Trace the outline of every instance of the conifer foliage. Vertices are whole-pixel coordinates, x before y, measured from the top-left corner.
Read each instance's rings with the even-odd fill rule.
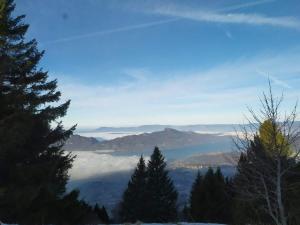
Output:
[[[98,217],[101,221],[103,223],[108,224],[110,223],[110,219],[107,212],[105,207],[103,205],[102,208],[99,208],[98,204],[96,204],[94,208],[94,212],[96,213]]]
[[[156,146],[146,169],[146,165],[142,156],[128,184],[128,186],[123,195],[123,200],[121,204],[121,208],[120,213],[122,221],[127,222],[134,222],[138,221],[149,222],[166,222],[175,221],[177,218],[177,191],[176,191],[172,181],[168,175],[168,171],[166,169],[166,162],[158,147]]]
[[[232,198],[229,191],[229,183],[224,177],[219,167],[215,171],[210,167],[203,178],[199,172],[192,187],[190,199],[190,212],[191,220],[195,222],[227,223],[230,222],[231,211],[230,210],[231,206]]]
[[[244,207],[238,207],[240,217],[242,222],[260,224],[276,224],[280,225],[295,224],[299,224],[299,218],[297,210],[299,204],[292,200],[297,198],[299,175],[298,166],[300,149],[299,148],[299,128],[295,123],[297,116],[297,103],[289,113],[285,112],[281,114],[280,109],[283,100],[283,96],[276,98],[273,94],[272,88],[269,81],[269,93],[264,95],[261,101],[261,108],[257,113],[250,109],[252,119],[249,119],[249,129],[244,129],[242,137],[236,140],[237,149],[242,153],[237,168],[237,172],[235,180],[236,192],[238,200],[238,204]],[[248,130],[255,131],[254,135],[250,135]]]
[[[125,191],[123,195],[123,200],[121,203],[121,210],[120,214],[122,221],[133,222],[140,221],[144,221],[146,217],[146,211],[144,205],[147,200],[146,194],[147,186],[147,176],[146,165],[143,156],[141,156],[136,168],[132,176],[130,181],[128,183],[128,187]]]
[[[168,175],[168,171],[166,169],[166,164],[163,156],[160,151],[158,147],[155,148],[148,164],[148,168],[147,195],[148,199],[147,202],[147,206],[149,211],[149,215],[146,222],[167,222],[176,220],[177,216],[177,205],[176,205],[178,194],[174,186],[172,181]]]
[[[272,197],[276,191],[276,187],[272,181],[276,175],[276,171],[272,171],[270,168],[274,167],[275,163],[270,152],[272,148],[267,148],[263,138],[271,132],[268,132],[264,137],[261,133],[254,136],[253,140],[250,141],[247,151],[242,153],[241,154],[237,167],[237,173],[234,180],[237,196],[235,210],[235,222],[244,223],[257,223],[272,224],[272,218],[265,209],[265,199],[262,194],[256,194],[259,193],[263,193],[267,189]],[[299,174],[299,161],[298,163],[294,160],[288,158],[289,148],[284,148],[283,151],[288,154],[281,156],[282,166],[286,168],[290,166],[291,168],[289,173],[282,177],[284,181],[282,186],[284,199],[285,197],[284,206],[289,210],[289,224],[299,224],[300,218],[299,214],[300,210],[299,203],[300,199],[299,186],[300,177]],[[259,172],[260,176],[256,179],[252,175]],[[260,182],[263,178],[265,181],[263,186]]]
[[[48,223],[59,223],[58,211],[67,201],[67,197],[63,198],[68,177],[68,170],[71,166],[74,158],[71,154],[65,153],[62,148],[64,142],[72,133],[75,127],[65,130],[58,120],[66,114],[70,101],[59,105],[61,93],[56,90],[57,86],[56,80],[48,80],[48,73],[37,67],[44,53],[38,50],[36,40],[25,41],[25,35],[29,26],[23,23],[24,15],[15,17],[12,16],[15,6],[12,0],[0,0],[0,7],[0,134],[0,217],[2,221],[9,223],[43,224]],[[71,202],[83,206],[77,199],[78,193]]]
[[[201,197],[203,197],[202,189],[202,178],[203,180],[201,173],[198,171],[196,178],[193,184],[190,196],[190,212],[189,214],[191,218],[188,218],[195,221],[200,221],[198,220],[202,218],[201,217],[200,213],[202,213],[201,204],[203,204],[202,201]]]

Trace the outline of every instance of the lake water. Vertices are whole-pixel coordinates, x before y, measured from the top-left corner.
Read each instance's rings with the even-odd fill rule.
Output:
[[[229,137],[228,139],[221,141],[223,142],[218,142],[189,147],[179,148],[174,149],[162,150],[162,152],[165,157],[167,161],[173,161],[180,160],[196,155],[204,153],[221,152],[229,152],[233,150],[233,143],[232,141]],[[105,152],[105,153],[113,156],[132,156],[134,155],[141,156],[139,155],[148,156],[152,155],[153,149],[147,149],[149,150],[131,151],[115,151]],[[104,153],[104,152],[101,151],[96,152],[100,154]]]

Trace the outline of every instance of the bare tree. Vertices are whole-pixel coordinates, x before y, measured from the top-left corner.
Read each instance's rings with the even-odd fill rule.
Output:
[[[259,201],[259,209],[272,220],[275,225],[287,225],[291,219],[292,215],[286,207],[286,194],[289,187],[286,183],[286,178],[292,171],[298,159],[300,151],[297,141],[300,137],[299,129],[295,126],[295,122],[297,114],[297,103],[292,109],[290,113],[280,114],[280,107],[284,97],[275,98],[272,92],[272,88],[269,81],[269,92],[260,99],[261,105],[261,109],[257,112],[249,108],[251,119],[247,118],[249,124],[242,127],[242,135],[239,135],[235,141],[237,149],[242,153],[237,168],[238,172],[236,185],[236,189],[240,198],[244,201]]]

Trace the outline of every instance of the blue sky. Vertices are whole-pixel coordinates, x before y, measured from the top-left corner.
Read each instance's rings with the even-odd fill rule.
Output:
[[[149,124],[239,123],[244,121],[244,116],[247,112],[247,106],[258,107],[258,99],[267,88],[269,76],[276,94],[284,92],[285,100],[282,110],[290,108],[300,95],[300,1],[279,0],[241,1],[206,1],[106,0],[49,0],[45,1],[35,0],[16,0],[17,7],[16,14],[26,14],[26,21],[30,26],[27,38],[37,38],[40,49],[47,51],[40,65],[48,71],[51,78],[57,78],[63,99],[72,99],[71,105],[64,122],[67,126],[77,123],[79,127],[94,126],[119,126]]]

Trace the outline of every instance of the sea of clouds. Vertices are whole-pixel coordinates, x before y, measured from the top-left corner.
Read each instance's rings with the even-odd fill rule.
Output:
[[[133,170],[136,166],[139,160],[140,156],[136,155],[128,156],[115,156],[111,155],[106,152],[102,153],[98,151],[72,151],[73,155],[77,155],[73,163],[73,167],[70,171],[70,180],[79,180],[91,178],[106,175],[111,173],[118,172]],[[149,157],[145,157],[146,162]]]

